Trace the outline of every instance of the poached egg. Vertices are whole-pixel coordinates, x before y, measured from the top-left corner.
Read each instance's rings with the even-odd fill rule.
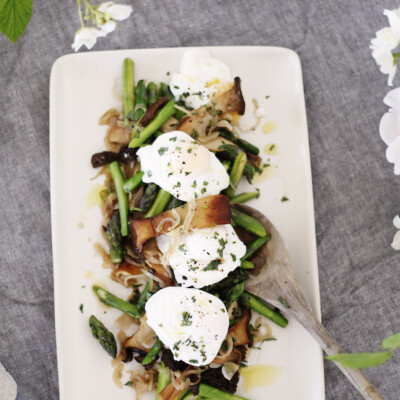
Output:
[[[215,94],[220,91],[226,90],[232,82],[230,70],[226,64],[219,60],[212,57],[209,52],[203,49],[189,49],[184,54],[181,61],[180,72],[172,74],[170,85],[170,89],[177,101],[182,100],[188,108],[196,109],[205,104],[210,103]]]
[[[190,201],[195,199],[218,194],[229,185],[229,176],[225,168],[215,155],[204,146],[182,131],[173,131],[161,135],[154,141],[152,145],[144,146],[137,151],[141,164],[141,169],[144,173],[142,180],[146,183],[153,182],[180,200],[186,201]]]
[[[232,271],[240,266],[242,258],[246,251],[246,247],[237,235],[232,226],[233,225],[219,225],[208,228],[199,229],[180,235],[178,239],[178,243],[172,252],[169,256],[168,262],[174,271],[176,281],[182,286],[200,288],[218,282],[226,277]],[[169,233],[156,238],[159,249],[164,255],[170,248]]]
[[[226,336],[229,328],[229,317],[224,303],[216,297],[206,292],[200,290],[177,287],[167,287],[155,293],[147,302],[145,306],[148,324],[155,332],[159,338],[172,352],[175,360],[180,360],[192,365],[201,366],[211,363],[218,353],[222,343]]]

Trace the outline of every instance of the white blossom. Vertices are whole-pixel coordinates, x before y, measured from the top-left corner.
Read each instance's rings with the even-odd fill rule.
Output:
[[[109,2],[105,2],[99,5],[97,9],[97,11],[103,12],[106,20],[107,21],[112,20],[117,21],[121,21],[127,19],[130,15],[132,11],[132,7],[127,5],[121,5],[113,4],[115,3],[111,1]]]
[[[388,17],[389,24],[394,33],[398,36],[400,36],[400,9],[391,10],[387,10],[385,9],[383,14]]]
[[[396,88],[388,93],[383,100],[385,104],[390,107],[389,112],[385,113],[381,119],[379,129],[380,136],[387,146],[386,157],[389,162],[394,164],[394,172],[396,175],[400,175],[400,88]]]
[[[116,27],[116,22],[112,21],[108,21],[101,25],[98,25],[98,27],[101,32],[101,36],[103,37],[107,35],[109,33],[114,31]]]
[[[83,45],[89,50],[93,47],[96,42],[98,37],[103,35],[99,29],[90,27],[83,27],[85,28],[80,28],[75,34],[74,43],[72,44],[72,48],[76,53],[79,49]]]
[[[400,9],[396,10],[384,10],[384,15],[388,16],[390,27],[386,27],[376,32],[376,37],[371,40],[370,48],[372,51],[372,55],[379,67],[382,73],[388,75],[388,85],[393,86],[393,80],[397,67],[397,63],[391,52],[400,44]]]

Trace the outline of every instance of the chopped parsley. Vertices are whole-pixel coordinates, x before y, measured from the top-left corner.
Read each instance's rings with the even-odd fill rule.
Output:
[[[284,307],[288,309],[291,308],[285,299],[281,297],[279,297],[278,300],[280,303],[284,305]]]
[[[173,348],[175,350],[179,350],[179,346],[181,342],[182,341],[177,341],[179,342],[174,343]]]
[[[218,240],[220,241],[218,241],[221,246],[222,247],[217,250],[217,251],[220,257],[222,258],[223,256],[223,250],[224,250],[227,243],[227,241],[222,238],[220,239]]]
[[[237,258],[235,254],[232,253],[230,254],[232,258],[232,261],[236,261]]]
[[[123,385],[128,386],[132,386],[133,384],[133,382],[132,381],[128,381]]]
[[[162,147],[158,149],[158,152],[160,156],[163,156],[164,155],[167,150],[168,152],[168,147]]]
[[[221,265],[221,260],[217,259],[210,262],[207,266],[202,269],[204,271],[214,270],[218,270],[220,263]]]
[[[83,306],[84,308],[83,304],[80,304],[79,309],[81,312],[82,314],[83,312]]]
[[[285,196],[284,195],[281,199],[281,202],[283,202],[290,201],[288,200],[290,199]]]
[[[192,324],[192,316],[189,312],[185,311],[183,312],[182,313],[182,321],[181,326],[191,326]]]
[[[177,138],[176,136],[174,137],[169,138],[169,141],[176,142]]]

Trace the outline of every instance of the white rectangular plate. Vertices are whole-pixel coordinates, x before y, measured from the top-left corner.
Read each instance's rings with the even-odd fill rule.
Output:
[[[123,58],[130,57],[135,61],[135,79],[169,82],[168,72],[178,71],[184,48],[96,52],[63,56],[55,62],[52,70],[50,89],[50,147],[52,223],[56,332],[60,391],[61,400],[119,399],[126,400],[134,398],[131,388],[125,387],[121,390],[113,382],[111,360],[92,337],[88,324],[90,314],[95,314],[116,334],[115,319],[121,314],[117,310],[105,308],[94,296],[91,289],[92,284],[100,284],[112,291],[121,293],[121,287],[107,278],[108,271],[102,268],[102,260],[94,249],[94,242],[102,242],[100,234],[101,215],[96,203],[96,193],[102,181],[92,179],[96,174],[90,163],[91,154],[106,149],[103,140],[106,128],[98,125],[99,117],[112,106],[121,110],[121,101],[115,96],[114,86],[121,76]],[[271,164],[265,179],[255,185],[261,189],[261,198],[248,203],[266,214],[279,230],[285,240],[296,270],[297,276],[314,311],[320,315],[318,276],[315,237],[311,173],[305,108],[300,61],[295,52],[286,49],[269,47],[210,47],[209,52],[229,66],[233,76],[241,77],[247,110],[242,124],[255,125],[253,99],[257,99],[266,114],[259,126],[244,137],[260,147],[264,162]],[[252,350],[249,364],[264,364],[281,367],[281,375],[275,382],[245,393],[240,382],[238,394],[253,400],[275,399],[284,400],[320,400],[324,398],[323,366],[320,348],[307,332],[295,321],[291,320],[287,328],[282,329],[271,323],[276,340],[264,343],[261,350]],[[262,126],[276,126],[271,133],[262,133]],[[268,149],[275,143],[276,154],[268,155],[263,150]],[[290,201],[281,202],[283,195]],[[153,399],[154,395],[149,394],[145,399]],[[78,310],[83,303],[83,314]],[[134,360],[128,369],[134,368]],[[240,189],[247,189],[247,183]]]

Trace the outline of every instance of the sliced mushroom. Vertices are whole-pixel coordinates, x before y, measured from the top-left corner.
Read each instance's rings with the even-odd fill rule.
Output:
[[[144,243],[152,238],[169,232],[176,219],[177,214],[182,224],[188,212],[188,206],[186,205],[183,207],[178,207],[164,212],[151,218],[132,219],[130,221],[134,239],[134,245],[139,252],[142,251]],[[216,225],[229,224],[231,219],[229,200],[225,195],[217,195],[215,196],[209,196],[195,201],[195,210],[194,215],[189,226],[189,230],[205,228]]]
[[[153,104],[147,109],[142,119],[141,120],[141,125],[146,126],[155,118],[158,113],[170,100],[168,97],[164,97],[160,98]]]
[[[156,340],[156,335],[154,331],[147,323],[147,318],[145,314],[140,320],[140,324],[138,330],[130,337],[126,339],[122,345],[121,353],[123,357],[123,362],[127,362],[131,361],[136,352],[139,356],[142,351],[147,354],[154,344]]]
[[[229,329],[228,334],[232,337],[234,346],[247,345],[252,345],[252,340],[249,327],[250,319],[251,315],[248,309],[244,308],[242,310],[242,318],[235,324]]]
[[[229,113],[233,113],[237,112],[239,115],[243,115],[245,112],[245,103],[243,95],[241,89],[241,81],[239,77],[235,77],[234,84],[231,89],[223,93],[215,98],[214,101],[216,103],[215,108],[217,110],[221,110],[222,114]]]

